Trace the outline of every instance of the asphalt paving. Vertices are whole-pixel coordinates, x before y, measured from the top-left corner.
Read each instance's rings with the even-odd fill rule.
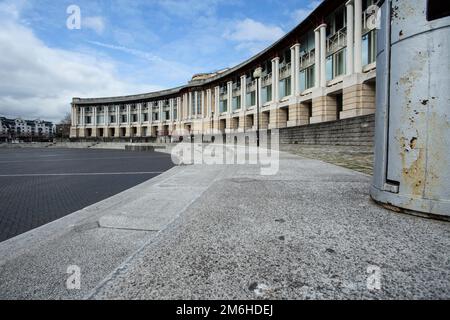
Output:
[[[144,152],[134,152],[119,150],[69,149],[0,149],[0,242],[46,224],[119,193],[152,178],[173,167],[170,155],[160,153]]]

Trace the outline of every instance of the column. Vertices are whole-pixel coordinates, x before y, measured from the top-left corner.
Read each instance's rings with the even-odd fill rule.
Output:
[[[93,119],[92,123],[95,128],[97,125],[97,107],[93,107],[93,117],[92,121]]]
[[[216,119],[218,117],[220,112],[219,107],[220,102],[219,104],[220,87],[218,86],[216,86],[214,90],[215,90],[215,115]]]
[[[159,122],[162,123],[163,119],[163,101],[158,101],[159,113]]]
[[[186,120],[188,119],[189,115],[189,95],[187,92],[183,97],[183,119]]]
[[[195,91],[193,96],[194,100],[194,114],[195,118],[197,118],[198,112],[197,108],[199,100],[199,98],[198,91]]]
[[[233,91],[232,93],[233,87],[233,83],[234,82],[231,81],[227,82],[227,108],[228,114],[231,114],[232,110],[232,97]]]
[[[188,109],[187,112],[188,118],[191,118],[192,114],[192,98],[193,100],[192,92],[189,92],[188,95],[188,99],[187,103],[188,107],[187,105]]]
[[[78,126],[80,125],[80,118],[79,120],[80,109],[77,105],[75,108],[75,125]]]
[[[211,89],[207,89],[207,94],[206,92],[207,98],[207,117],[210,118],[212,114],[212,91]]]
[[[299,74],[299,60],[300,44],[296,43],[295,45],[291,47],[291,93],[295,96],[299,95],[299,86],[298,82]]]
[[[354,19],[353,0],[351,0],[346,3],[347,11],[347,46],[346,50],[347,54],[346,59],[346,74],[349,75],[353,74],[354,70],[354,53],[353,55],[354,47]]]
[[[71,114],[71,125],[72,127],[75,126],[75,107],[72,103]]]
[[[320,73],[321,75],[320,68],[320,28],[316,28],[314,31],[315,35],[315,79],[315,83],[314,87],[317,88],[320,86]]]
[[[202,89],[201,94],[201,118],[204,118],[205,112],[205,93]]]
[[[131,124],[131,105],[127,104],[129,105],[126,105],[127,111],[127,123],[129,127]]]
[[[319,28],[320,28],[320,87],[325,88],[327,83],[326,78],[326,54],[327,50],[326,45],[326,24],[322,24]]]
[[[139,103],[138,106],[138,124],[141,125],[142,125],[142,103]]]
[[[246,98],[247,90],[246,75],[242,75],[240,79],[241,79],[241,109],[243,112],[246,108]]]
[[[362,73],[362,0],[354,0],[354,10],[355,14],[354,29],[354,71],[356,73]]]
[[[174,119],[174,100],[172,97],[169,101],[170,109],[170,120],[173,121]]]
[[[181,97],[177,97],[177,121],[180,122],[181,122]]]
[[[109,105],[108,105],[103,108],[105,108],[104,111],[105,109],[104,116],[104,120],[105,126],[109,126]]]
[[[278,102],[279,100],[279,57],[275,57],[277,58],[272,59],[272,101],[274,102]]]

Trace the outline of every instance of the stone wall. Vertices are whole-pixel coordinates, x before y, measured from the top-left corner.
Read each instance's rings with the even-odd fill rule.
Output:
[[[286,144],[327,145],[342,145],[373,146],[374,142],[375,118],[374,114],[340,120],[301,126],[288,128],[284,128],[280,129],[280,144]]]

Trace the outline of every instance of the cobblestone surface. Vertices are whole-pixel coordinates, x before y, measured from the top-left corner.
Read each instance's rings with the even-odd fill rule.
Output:
[[[307,158],[320,160],[329,163],[347,168],[370,175],[373,175],[373,164],[374,158],[373,147],[367,146],[344,146],[322,145],[303,145],[287,144],[285,145],[281,145],[280,149],[287,152]]]
[[[139,153],[114,150],[74,150],[24,149],[0,149],[0,242],[50,222],[102,200],[154,177],[159,173],[126,174],[132,172],[163,172],[173,166],[169,155],[154,153]],[[87,175],[58,175],[61,174],[77,174],[82,173]],[[96,176],[92,173],[104,173]]]

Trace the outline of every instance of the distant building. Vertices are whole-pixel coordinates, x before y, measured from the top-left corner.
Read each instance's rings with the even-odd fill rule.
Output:
[[[51,122],[40,120],[24,120],[20,118],[14,119],[9,119],[5,117],[0,117],[0,141],[18,140],[31,141],[34,139],[37,141],[40,140],[46,140],[53,139],[55,132],[55,125]]]
[[[206,140],[213,139],[213,135],[233,140],[248,133],[303,126],[375,114],[377,31],[375,22],[378,10],[376,0],[324,0],[307,18],[281,39],[249,59],[231,68],[211,73],[196,74],[187,84],[179,87],[156,92],[127,96],[88,98],[72,98],[72,110],[71,137],[77,139],[144,140],[196,136]]]

